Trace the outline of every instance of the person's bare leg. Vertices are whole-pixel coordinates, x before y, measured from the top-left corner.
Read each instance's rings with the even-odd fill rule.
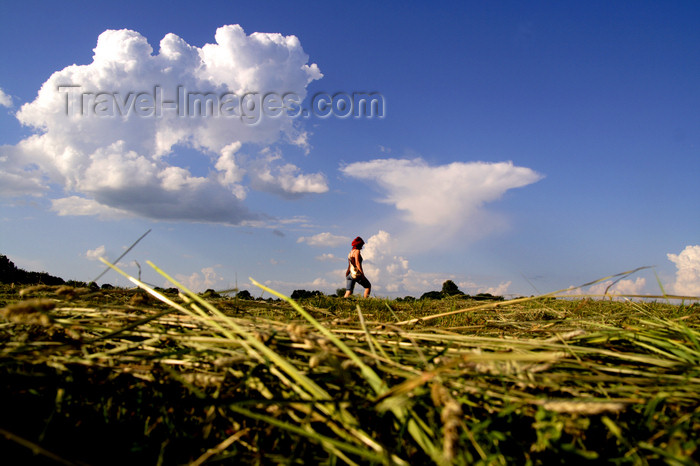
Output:
[[[347,298],[351,296],[351,292],[350,290],[346,290],[344,297],[345,298]]]
[[[366,288],[364,291],[364,296],[365,298],[369,297],[371,289],[372,288]]]

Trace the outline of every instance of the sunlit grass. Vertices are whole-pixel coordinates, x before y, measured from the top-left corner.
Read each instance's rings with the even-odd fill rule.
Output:
[[[138,290],[60,290],[55,286],[20,290],[3,287],[0,327],[2,381],[0,432],[7,446],[29,458],[36,454],[56,461],[113,464],[135,461],[147,464],[216,464],[234,459],[240,463],[399,464],[534,464],[595,462],[695,464],[699,456],[697,433],[700,428],[700,317],[697,304],[672,304],[666,299],[641,301],[543,296],[484,303],[457,297],[440,300],[400,301],[379,298],[357,299],[317,296],[297,302],[253,281],[272,300],[245,300],[227,296],[203,298],[153,266],[179,290],[179,295],[156,290],[126,274]]]

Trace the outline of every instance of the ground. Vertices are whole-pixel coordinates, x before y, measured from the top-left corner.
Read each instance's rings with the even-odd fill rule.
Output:
[[[0,292],[0,442],[4,451],[35,464],[125,464],[221,464],[231,460],[256,463],[521,464],[609,461],[637,464],[696,464],[700,459],[696,434],[700,429],[700,312],[697,304],[574,299],[530,298],[501,302],[474,301],[457,297],[435,300],[400,301],[317,296],[295,303],[261,291],[263,299],[243,300],[229,295],[203,297],[174,290],[101,290],[53,286],[25,287],[2,285]]]

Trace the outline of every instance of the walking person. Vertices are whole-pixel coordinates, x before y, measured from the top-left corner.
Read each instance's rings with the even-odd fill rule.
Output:
[[[358,236],[352,242],[352,249],[348,256],[348,267],[346,271],[346,292],[344,297],[346,298],[352,295],[354,290],[355,284],[358,283],[364,288],[364,298],[370,297],[371,285],[369,281],[366,277],[363,270],[362,265],[363,260],[360,252],[364,244],[362,238]]]

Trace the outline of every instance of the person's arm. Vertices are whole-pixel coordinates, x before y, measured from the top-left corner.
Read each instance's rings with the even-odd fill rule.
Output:
[[[360,259],[361,254],[359,249],[355,249],[353,252],[354,259],[356,268],[357,268],[360,275],[364,275],[364,273],[361,263],[362,265],[361,257]]]

